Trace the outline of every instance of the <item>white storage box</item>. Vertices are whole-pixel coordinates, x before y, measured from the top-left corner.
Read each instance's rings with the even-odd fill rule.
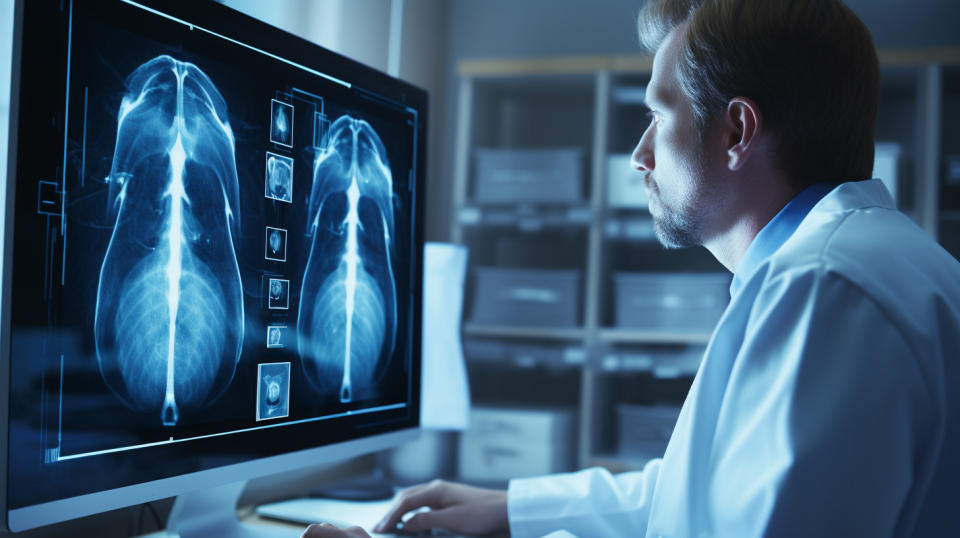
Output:
[[[568,410],[539,409],[476,408],[471,411],[470,427],[461,437],[459,456],[459,474],[462,479],[477,481],[495,481],[569,471],[574,467],[574,413]]]
[[[619,404],[617,408],[618,440],[618,450],[621,455],[639,456],[651,458],[662,457],[679,416],[680,407],[674,406],[649,406],[629,404]]]
[[[631,154],[615,154],[607,157],[606,168],[607,190],[606,195],[608,207],[616,209],[645,209],[648,205],[648,196],[644,181],[644,174],[633,169],[630,165]]]
[[[475,183],[474,200],[480,204],[513,204],[517,203],[546,204],[565,204],[581,202],[583,166],[583,151],[577,148],[533,149],[500,149],[480,148],[475,150]]]
[[[730,276],[723,274],[658,273],[616,273],[614,277],[616,289],[616,323],[617,327],[684,332],[711,332],[719,320],[729,300]]]
[[[580,274],[577,270],[515,269],[488,267],[475,267],[475,278],[474,299],[471,318],[472,322],[495,325],[512,324],[528,326],[573,327],[578,326]]]

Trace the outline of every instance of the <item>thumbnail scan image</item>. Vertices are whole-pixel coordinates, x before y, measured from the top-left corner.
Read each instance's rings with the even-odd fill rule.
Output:
[[[268,309],[289,309],[289,280],[270,278],[268,289]]]
[[[282,262],[286,261],[286,242],[287,231],[283,229],[270,227],[268,225],[265,232],[265,259]]]
[[[267,348],[281,348],[285,346],[286,334],[286,326],[278,325],[272,325],[267,327]]]
[[[289,416],[289,410],[290,362],[283,363],[271,363],[258,365],[258,380],[256,421],[279,418]]]
[[[107,385],[130,409],[155,414],[164,426],[175,426],[184,412],[203,408],[219,397],[231,382],[241,353],[244,321],[241,282],[234,241],[238,233],[239,193],[233,134],[229,124],[226,103],[209,77],[196,66],[163,54],[141,65],[128,78],[119,111],[115,146],[109,178],[112,232],[99,274],[94,335],[100,371]]]
[[[308,234],[312,235],[309,256],[303,277],[298,320],[300,354],[307,379],[321,392],[338,396],[341,402],[372,396],[377,376],[391,356],[396,343],[397,321],[397,293],[391,257],[394,220],[392,179],[384,144],[368,122],[345,115],[331,124],[326,145],[317,156],[314,166],[314,181],[309,200]]]
[[[283,145],[288,147],[292,147],[293,119],[293,113],[294,109],[292,105],[273,99],[271,102],[271,121],[270,140],[275,143]]]
[[[292,199],[293,159],[270,152],[266,152],[265,197],[291,203]]]

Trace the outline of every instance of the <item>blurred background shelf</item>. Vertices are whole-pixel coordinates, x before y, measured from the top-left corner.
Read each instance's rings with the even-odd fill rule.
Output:
[[[656,344],[707,344],[711,336],[712,332],[681,332],[677,331],[673,332],[650,330],[644,330],[624,328],[601,328],[597,334],[597,338],[600,342],[611,343]]]
[[[643,99],[651,68],[650,55],[596,55],[529,58],[473,58],[459,62],[453,167],[451,240],[467,245],[471,252],[463,330],[472,391],[477,405],[560,406],[576,410],[576,456],[570,469],[598,464],[616,470],[638,469],[665,446],[665,439],[646,439],[644,433],[669,431],[693,379],[715,323],[729,298],[729,273],[704,249],[664,250],[656,239],[641,175],[630,167],[630,155],[648,122]],[[901,209],[940,241],[956,257],[960,251],[960,122],[943,118],[960,118],[960,48],[880,50],[882,81],[875,174],[882,175]],[[498,307],[508,321],[500,323],[470,319],[476,304],[511,295]],[[566,271],[577,278],[564,286],[553,283],[550,271]],[[521,311],[540,308],[536,327],[523,326]],[[551,316],[578,323],[541,326]],[[651,431],[645,412],[663,422]],[[490,272],[498,267],[505,271],[492,285]],[[524,276],[525,272],[543,271],[543,278]]]
[[[489,207],[470,205],[459,208],[458,215],[459,224],[466,227],[499,227],[514,228],[519,231],[528,231],[533,232],[548,228],[581,228],[589,226],[593,220],[593,213],[590,207],[580,206],[549,206],[539,207],[530,205],[519,204],[511,206]]]
[[[465,323],[463,327],[464,334],[475,336],[489,336],[511,338],[522,338],[556,340],[582,340],[587,332],[582,328],[566,328],[532,327],[497,325],[487,325],[472,323]]]

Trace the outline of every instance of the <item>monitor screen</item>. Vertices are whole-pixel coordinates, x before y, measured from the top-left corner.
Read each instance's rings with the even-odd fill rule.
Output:
[[[22,508],[416,427],[419,414],[422,205],[426,95],[423,91],[212,2],[33,0],[18,5],[10,175],[5,219],[3,348],[8,376],[6,504],[11,514]]]

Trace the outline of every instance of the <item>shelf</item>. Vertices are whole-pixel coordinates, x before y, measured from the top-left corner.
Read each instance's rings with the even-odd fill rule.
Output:
[[[702,360],[702,353],[698,350],[685,355],[671,356],[660,356],[643,353],[608,353],[600,359],[598,366],[604,373],[619,372],[639,372],[652,374],[655,379],[676,379],[695,376]]]
[[[654,230],[653,222],[648,213],[631,218],[609,218],[606,222],[604,228],[605,235],[608,239],[624,241],[656,241],[656,236]],[[638,208],[629,211],[643,212],[647,212],[647,208]],[[618,207],[618,211],[628,211],[626,210]]]
[[[637,191],[636,206],[624,207],[626,200],[614,187],[625,184],[612,175],[623,169],[636,144],[637,126],[645,124],[643,101],[652,66],[651,55],[609,55],[468,60],[459,63],[458,126],[454,167],[453,241],[471,244],[472,261],[507,267],[576,268],[581,269],[582,326],[565,328],[463,323],[464,343],[478,339],[489,348],[468,357],[488,400],[520,395],[533,403],[547,401],[579,405],[578,465],[600,465],[617,472],[639,469],[651,459],[650,453],[620,453],[611,433],[610,405],[626,401],[673,401],[686,395],[712,336],[712,329],[696,331],[635,329],[614,326],[617,273],[670,273],[692,271],[728,274],[706,249],[664,250],[656,239],[651,218]],[[912,156],[901,191],[912,191],[909,209],[928,230],[940,230],[942,244],[956,257],[960,251],[960,204],[953,203],[960,179],[960,163],[955,136],[931,146],[943,136],[940,118],[953,107],[960,77],[960,47],[878,51],[883,80],[878,131],[905,148],[939,148]],[[584,151],[584,174],[576,197],[566,197],[566,204],[504,203],[497,205],[480,203],[472,173],[473,150],[480,148],[520,148],[577,147]],[[569,385],[562,394],[550,384],[560,378]],[[929,196],[935,187],[940,196]]]
[[[586,228],[593,222],[594,214],[590,207],[582,206],[533,206],[519,204],[515,206],[501,206],[487,207],[470,205],[459,208],[457,216],[459,222],[463,227],[478,226],[515,228],[520,231],[534,232],[546,228],[556,229],[571,228]]]
[[[482,364],[507,364],[519,367],[528,367],[543,366],[549,368],[558,368],[579,367],[587,361],[587,353],[581,342],[555,341],[550,343],[522,341],[506,341],[498,338],[488,339],[471,335],[464,339],[463,346],[464,354],[471,363]]]
[[[615,58],[610,56],[568,56],[564,57],[543,57],[511,59],[474,59],[461,61],[458,65],[459,75],[473,77],[506,76],[539,75],[572,74],[587,74],[591,75],[599,71],[611,70],[615,68]]]
[[[515,354],[497,359],[467,357],[468,364],[475,365],[486,365],[496,367],[506,367],[520,369],[538,367],[556,371],[572,369],[579,370],[585,359],[582,356],[586,354],[582,350],[578,353],[565,354],[560,360],[553,360],[532,355]]]
[[[493,58],[484,58],[464,60],[458,63],[458,75],[477,78],[513,76],[577,74],[589,75],[601,72],[607,72],[631,74],[650,74],[652,70],[653,56],[646,54],[626,54],[622,55],[607,55],[513,58],[509,59]],[[950,65],[960,64],[960,47],[931,47],[911,49],[881,49],[877,51],[880,67],[912,67],[935,63]]]
[[[474,336],[482,336],[543,339],[548,340],[562,340],[566,341],[583,339],[585,335],[585,329],[580,328],[522,327],[513,326],[483,325],[468,322],[463,325],[464,334]]]
[[[709,342],[712,332],[687,332],[646,330],[623,328],[605,328],[600,330],[598,338],[601,342],[610,343],[663,344],[697,344],[704,345]]]

